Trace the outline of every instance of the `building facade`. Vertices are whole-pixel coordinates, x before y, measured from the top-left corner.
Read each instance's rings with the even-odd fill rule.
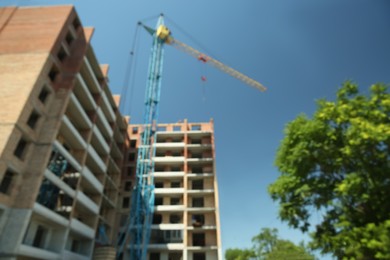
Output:
[[[127,136],[127,121],[118,113],[117,105],[107,85],[107,66],[99,66],[90,43],[93,28],[83,28],[73,6],[57,6],[55,7],[13,7],[0,9],[0,126],[0,259],[91,259],[96,245],[109,243],[116,238],[115,223],[123,157]]]
[[[213,121],[206,123],[190,123],[185,119],[184,122],[171,124],[159,124],[157,130],[157,139],[155,143],[156,153],[154,160],[155,166],[154,178],[155,186],[155,206],[150,243],[148,247],[148,260],[217,260],[222,259],[218,199],[218,188],[216,176]],[[130,206],[132,185],[134,180],[137,156],[137,148],[140,144],[141,125],[129,125],[130,147],[127,154],[126,168],[122,177],[121,210],[121,226],[125,225]]]
[[[14,7],[0,8],[0,138],[0,259],[65,259],[78,260],[115,258],[115,246],[119,230],[124,226],[130,210],[131,194],[136,169],[137,149],[142,129],[141,125],[131,125],[118,111],[119,98],[113,96],[108,87],[108,65],[99,65],[90,43],[94,28],[83,27],[73,6],[53,6],[49,7]],[[186,120],[181,123],[159,125],[156,145],[155,170],[155,211],[148,254],[148,259],[175,260],[206,260],[222,259],[219,217],[217,181],[216,177],[213,122],[203,123],[190,123]]]

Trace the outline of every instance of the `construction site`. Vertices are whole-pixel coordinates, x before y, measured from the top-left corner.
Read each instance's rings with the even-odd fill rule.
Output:
[[[2,106],[0,113],[0,259],[58,259],[85,260],[89,259],[222,260],[218,192],[215,161],[214,122],[190,122],[186,119],[178,123],[157,122],[159,93],[161,82],[162,58],[161,49],[163,44],[174,44],[203,62],[207,62],[235,77],[262,90],[262,85],[240,73],[172,38],[169,31],[162,23],[155,29],[143,26],[155,38],[150,61],[150,77],[147,83],[144,124],[132,124],[130,115],[124,115],[119,110],[120,96],[113,95],[108,84],[108,65],[100,65],[90,44],[94,28],[83,26],[80,18],[72,6],[53,6],[49,7],[5,7],[0,9],[0,102]]]

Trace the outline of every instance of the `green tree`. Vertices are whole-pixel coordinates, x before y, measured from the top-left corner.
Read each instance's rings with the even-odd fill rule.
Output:
[[[232,249],[227,249],[225,252],[225,259],[228,260],[247,260],[252,259],[256,256],[254,251],[249,249],[240,249],[234,248]]]
[[[359,94],[357,86],[347,81],[338,92],[335,103],[324,100],[318,101],[318,108],[312,118],[301,115],[287,125],[285,135],[277,154],[276,165],[281,173],[280,177],[269,187],[269,192],[273,199],[280,202],[279,216],[291,226],[306,232],[310,229],[312,238],[311,249],[319,249],[324,253],[331,253],[339,259],[390,259],[390,96],[385,85],[377,84],[372,86],[369,96]],[[310,227],[309,218],[313,213],[321,215],[318,226]]]
[[[313,260],[316,258],[309,253],[303,245],[296,245],[290,241],[286,240],[283,240],[278,237],[278,233],[277,229],[263,228],[259,234],[252,238],[253,245],[258,259],[263,260]]]
[[[252,242],[254,246],[254,249],[258,257],[262,259],[273,250],[275,246],[278,241],[278,233],[277,229],[273,228],[272,229],[268,228],[262,228],[261,232],[257,235],[252,238]]]

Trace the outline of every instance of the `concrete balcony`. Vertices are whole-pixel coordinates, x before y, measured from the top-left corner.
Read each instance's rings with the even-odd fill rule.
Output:
[[[214,193],[214,189],[203,189],[201,190],[188,190],[187,193],[190,194],[196,194],[203,195],[210,194]]]
[[[36,202],[35,201],[33,208],[33,212],[42,217],[47,220],[45,221],[48,222],[50,222],[49,221],[65,227],[69,225],[69,221],[60,215],[49,209]]]
[[[97,142],[94,145],[99,152],[103,154],[108,154],[110,150],[110,148],[100,131],[97,127],[93,127],[93,134],[95,138],[93,138],[92,142],[96,140],[94,140],[96,137]]]
[[[119,148],[115,142],[113,142],[111,148],[111,154],[113,158],[119,159],[123,159],[123,153],[121,152]]]
[[[192,163],[199,163],[208,162],[212,162],[213,160],[213,158],[187,158],[187,162]]]
[[[152,159],[156,162],[163,163],[169,163],[173,162],[171,163],[178,162],[184,162],[185,158],[184,156],[163,156],[159,157],[155,157]]]
[[[88,168],[88,167],[85,166],[81,171],[83,178],[85,178],[89,184],[95,188],[99,193],[102,193],[103,191],[103,186],[101,182],[99,182],[99,181]]]
[[[203,230],[215,230],[218,228],[214,225],[204,225],[199,227],[187,226],[187,230],[198,230],[196,231]]]
[[[178,148],[183,147],[183,148],[185,147],[185,143],[183,142],[158,142],[153,145],[157,148],[171,148],[180,147]]]
[[[118,128],[118,124],[117,122],[117,126],[114,130],[114,139],[116,143],[118,143],[123,144],[125,140],[123,135]]]
[[[197,251],[201,252],[214,250],[218,250],[218,246],[214,245],[216,246],[189,246],[186,248],[190,251]]]
[[[88,146],[87,150],[93,160],[98,166],[101,170],[102,172],[106,172],[107,168],[107,167],[101,158],[92,146]]]
[[[99,128],[99,129],[107,139],[110,139],[113,135],[113,131],[106,118],[103,112],[102,113],[102,109],[98,109],[97,112],[98,118],[98,122],[96,123]]]
[[[209,178],[214,176],[214,174],[212,173],[189,173],[188,172],[187,177],[191,179],[196,179]]]
[[[213,207],[191,207],[187,208],[187,211],[192,213],[209,212],[215,211],[215,208]]]
[[[110,157],[109,159],[108,172],[109,170],[110,174],[115,174],[113,173],[119,174],[121,173],[120,169],[115,161]]]
[[[72,218],[70,222],[70,226],[73,231],[85,237],[92,239],[94,238],[94,233],[95,233],[94,229],[91,228],[85,224],[76,219]]]
[[[210,131],[194,130],[191,130],[187,131],[188,138],[189,137],[191,138],[196,137],[198,138],[203,137],[209,136],[213,133]]]
[[[66,250],[64,250],[62,256],[63,254],[63,259],[80,260],[88,260],[91,258],[83,255],[82,255]]]
[[[158,224],[156,225],[151,225],[151,229],[164,230],[184,230],[185,227],[184,224]]]
[[[30,259],[30,258],[37,259],[45,259],[49,260],[62,259],[60,254],[56,253],[50,251],[35,247],[27,245],[22,244],[19,246],[19,250],[18,254],[25,256]]]
[[[157,205],[159,206],[155,206],[155,211],[162,212],[169,211],[167,212],[173,211],[171,212],[176,211],[183,211],[185,210],[185,206],[183,205]]]
[[[78,191],[77,195],[77,199],[81,204],[92,212],[96,214],[100,213],[99,212],[99,206],[87,196],[82,192],[80,191]]]
[[[102,205],[112,207],[110,208],[114,208],[117,206],[115,206],[116,204],[115,203],[111,198],[104,194],[103,196],[103,200],[102,204],[103,203]]]
[[[54,148],[58,150],[74,168],[78,171],[82,170],[81,169],[81,166],[75,158],[63,147],[61,143],[56,140],[53,144]]]
[[[51,181],[54,184],[68,195],[73,198],[76,196],[76,192],[64,182],[57,176],[49,170],[47,168],[44,173],[45,177]]]
[[[70,102],[68,106],[69,112],[70,113],[72,114],[72,118],[76,121],[77,125],[85,129],[87,128],[91,128],[92,127],[92,123],[87,115],[85,111],[79,102],[76,97],[73,93],[71,93],[70,98]]]
[[[114,112],[111,106],[105,93],[103,91],[102,93],[102,99],[103,101],[101,107],[104,113],[110,122],[115,122],[116,117]]]
[[[156,195],[167,194],[183,194],[185,190],[184,188],[156,188],[155,187],[154,192]]]
[[[185,246],[184,245],[183,243],[168,243],[166,244],[150,244],[148,245],[148,249],[159,250],[183,250]]]
[[[74,90],[78,95],[80,103],[81,101],[85,107],[89,110],[96,110],[97,108],[96,102],[95,101],[85,82],[80,74],[78,73],[76,76],[76,78],[78,82],[80,87],[78,89],[77,86]],[[82,96],[82,101],[81,99]]]
[[[184,177],[184,172],[154,172],[154,174],[153,174],[155,178],[171,178],[180,177]]]
[[[195,150],[203,149],[207,148],[211,148],[213,146],[210,144],[189,144],[185,145],[188,146],[186,147],[192,150],[192,148]]]
[[[89,87],[93,93],[100,92],[102,90],[93,70],[87,58],[88,57],[84,57],[84,64],[88,74],[87,74],[90,81],[88,82],[87,79],[85,79],[88,84]],[[87,75],[82,75],[85,76]]]
[[[65,138],[70,145],[75,149],[85,149],[87,145],[85,141],[78,131],[74,126],[66,115],[64,115],[62,119],[62,122],[60,130],[61,133]]]

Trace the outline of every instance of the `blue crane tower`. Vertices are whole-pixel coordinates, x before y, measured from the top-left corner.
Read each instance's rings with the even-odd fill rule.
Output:
[[[164,51],[164,45],[167,44],[187,53],[202,62],[210,64],[228,74],[261,91],[267,90],[262,84],[251,78],[227,66],[215,59],[198,51],[191,47],[173,38],[170,31],[164,24],[163,15],[158,18],[156,30],[142,24],[142,26],[153,36],[153,41],[149,61],[148,76],[145,97],[145,106],[143,122],[143,131],[141,134],[141,143],[138,149],[138,153],[135,185],[132,194],[130,213],[126,228],[120,235],[117,250],[117,258],[122,260],[127,242],[129,242],[129,258],[132,260],[146,260],[147,256],[147,250],[150,238],[151,226],[154,208],[154,176],[153,178],[154,166],[155,146],[153,145],[156,139],[156,134],[161,87]]]
[[[155,154],[155,148],[153,144],[156,138],[156,128],[157,124],[159,103],[160,97],[164,50],[163,48],[164,42],[154,31],[149,31],[153,36],[153,42],[149,61],[148,76],[145,97],[145,106],[143,122],[143,131],[141,134],[141,144],[138,150],[135,185],[132,193],[131,202],[130,214],[126,231],[122,234],[119,243],[118,257],[121,257],[127,240],[130,240],[130,259],[146,259],[147,248],[150,236],[150,227],[152,222],[154,205],[154,182],[153,178],[154,164],[152,159]],[[163,25],[163,16],[159,16],[157,28]]]

